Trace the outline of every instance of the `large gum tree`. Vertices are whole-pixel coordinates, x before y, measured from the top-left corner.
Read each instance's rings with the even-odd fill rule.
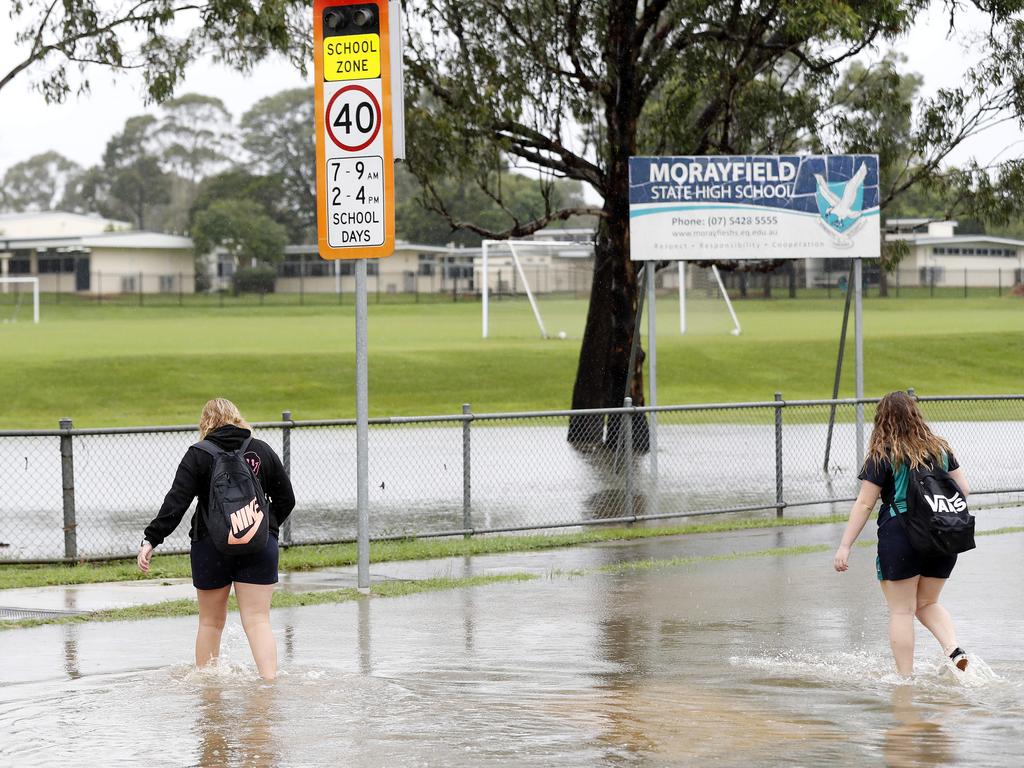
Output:
[[[628,162],[630,155],[777,153],[804,149],[843,151],[850,144],[843,131],[865,123],[844,119],[844,104],[833,96],[842,70],[859,57],[894,45],[931,3],[919,1],[873,0],[822,3],[818,0],[738,0],[715,3],[687,0],[408,0],[407,98],[410,166],[426,189],[426,202],[456,226],[493,238],[526,236],[557,220],[584,213],[598,215],[593,282],[572,397],[573,409],[621,406],[625,391],[638,297],[638,269],[629,259]],[[1015,111],[1020,55],[1012,50],[1012,37],[1022,34],[1014,16],[1021,2],[977,2],[990,17],[989,51],[1002,50],[1004,62],[991,56],[966,76],[962,85],[921,103],[903,153],[908,165],[897,183],[911,185],[938,174],[940,160],[998,110]],[[591,207],[546,207],[542,215],[526,220],[510,215],[505,228],[484,227],[451,214],[436,181],[457,174],[472,176],[488,196],[501,200],[500,171],[507,164],[532,167],[542,188],[554,178],[576,179],[590,186],[602,202]],[[578,416],[570,422],[569,441],[582,446],[612,439],[615,422]],[[636,363],[630,394],[634,403],[643,404],[642,353]],[[946,5],[953,32],[962,2]],[[642,419],[633,433],[645,440]]]

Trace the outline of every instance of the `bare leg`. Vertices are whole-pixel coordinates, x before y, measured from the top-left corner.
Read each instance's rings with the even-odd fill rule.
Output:
[[[222,633],[226,620],[228,597],[230,590],[230,585],[222,588],[209,590],[197,590],[199,610],[199,621],[195,649],[196,666],[201,667],[205,666],[218,658]]]
[[[945,579],[921,576],[917,592],[916,617],[935,637],[939,642],[945,655],[949,655],[957,646],[956,635],[952,619],[949,613],[938,601],[939,595],[946,582]]]
[[[278,665],[276,642],[271,627],[269,614],[274,585],[260,585],[235,582],[235,591],[243,627],[249,642],[253,657],[261,677],[268,680],[276,678]]]
[[[885,580],[881,581],[881,587],[890,611],[889,632],[890,643],[898,674],[909,677],[913,672],[914,642],[914,617],[917,606],[917,593],[919,577],[915,577],[897,581]]]

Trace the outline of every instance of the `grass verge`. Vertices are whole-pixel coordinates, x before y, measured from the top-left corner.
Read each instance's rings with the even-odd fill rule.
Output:
[[[829,543],[767,549],[746,552],[664,559],[649,559],[621,562],[593,568],[551,572],[551,577],[575,577],[596,574],[616,575],[712,562],[769,557],[778,557],[827,552],[833,548]],[[0,630],[36,627],[42,625],[135,620],[196,615],[199,607],[193,599],[182,599],[154,604],[68,616],[0,622]],[[540,577],[532,573],[512,573],[455,578],[440,577],[411,581],[385,581],[374,586],[372,596],[379,598],[399,597],[443,590],[534,580]],[[296,593],[276,592],[271,602],[274,609],[347,602],[364,597],[357,589],[344,588],[330,591]],[[991,536],[1024,532],[1024,526],[1010,526],[976,533],[977,536]],[[875,546],[873,541],[861,541],[854,545],[860,549]],[[229,599],[229,610],[237,610],[236,599],[232,595]]]
[[[24,619],[0,623],[0,631],[9,629],[30,628],[44,625],[123,621],[190,616],[198,614],[198,603],[191,599],[180,599],[152,604],[100,611],[77,615]],[[536,574],[524,573],[500,574],[457,578],[441,577],[411,581],[387,581],[374,585],[372,594],[373,598],[390,598],[451,589],[481,586],[497,583],[524,581],[537,578]],[[354,601],[364,596],[356,589],[344,588],[338,590],[298,593],[276,592],[272,600],[272,609]],[[233,594],[229,599],[229,610],[237,612],[237,603]]]
[[[417,539],[371,543],[370,560],[374,563],[529,551],[567,547],[582,544],[630,540],[678,535],[837,523],[845,521],[845,516],[819,516],[802,518],[745,518],[653,528],[597,528],[564,534],[509,536],[484,536],[471,538]],[[134,559],[67,565],[0,565],[0,589],[4,589],[152,579],[188,578],[191,574],[188,555],[160,555],[158,550],[153,561],[149,578],[138,571]],[[357,549],[354,543],[298,546],[281,550],[279,567],[282,572],[294,572],[357,564]]]

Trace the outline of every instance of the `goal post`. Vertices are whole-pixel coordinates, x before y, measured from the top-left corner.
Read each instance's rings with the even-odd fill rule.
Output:
[[[10,286],[17,286],[28,284],[32,286],[33,304],[33,322],[38,324],[40,316],[39,281],[38,277],[31,276],[20,277],[0,276],[0,294],[8,294]],[[10,319],[15,320],[21,297],[20,291],[18,291],[18,302],[15,306],[15,315]]]
[[[537,300],[537,291],[550,290],[552,281],[547,279],[560,268],[551,261],[552,257],[571,255],[579,259],[580,248],[593,249],[592,241],[553,239],[516,239],[488,240],[484,239],[481,244],[480,272],[479,281],[482,310],[482,338],[487,339],[490,335],[490,300],[492,292],[497,292],[499,296],[507,292],[508,282],[502,278],[503,268],[512,279],[514,287],[511,292],[525,294],[542,338],[549,338]],[[524,267],[524,256],[535,256],[539,253],[546,258],[542,265],[533,265],[534,282],[541,281],[544,285],[531,285]],[[500,254],[500,263],[495,264],[496,254]],[[497,284],[492,288],[492,279],[497,277]],[[560,332],[559,337],[564,338],[565,334]]]

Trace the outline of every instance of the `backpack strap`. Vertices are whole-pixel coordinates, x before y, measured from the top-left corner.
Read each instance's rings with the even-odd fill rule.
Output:
[[[223,451],[211,441],[205,439],[193,444],[193,447],[197,448],[209,454],[215,458],[217,458]]]
[[[250,433],[250,436],[244,440],[242,444],[238,450],[244,455],[245,452],[251,442],[253,438]]]

